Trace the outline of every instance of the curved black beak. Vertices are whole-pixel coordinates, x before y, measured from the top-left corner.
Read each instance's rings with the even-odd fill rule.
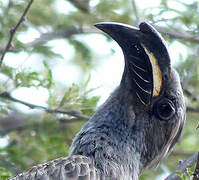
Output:
[[[106,33],[114,39],[120,46],[122,48],[125,59],[125,69],[130,78],[136,94],[142,104],[147,105],[151,104],[152,98],[158,96],[162,93],[164,84],[164,77],[168,76],[170,69],[170,59],[166,45],[166,44],[160,34],[150,25],[144,22],[139,25],[139,29],[135,27],[126,24],[107,22],[95,24],[95,26]]]

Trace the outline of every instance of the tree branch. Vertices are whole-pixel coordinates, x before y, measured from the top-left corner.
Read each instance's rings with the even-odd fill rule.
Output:
[[[195,93],[187,88],[184,88],[184,84],[183,86],[183,91],[186,96],[192,101],[195,102],[199,101],[199,97],[195,95],[193,94]],[[191,72],[193,72],[192,70]],[[196,65],[195,64],[195,66],[196,66]]]
[[[1,94],[0,92],[0,97],[11,101],[14,102],[22,104],[32,109],[39,109],[44,111],[48,113],[66,114],[80,119],[84,119],[86,120],[90,119],[90,117],[81,113],[79,110],[65,110],[54,108],[49,108],[42,106],[37,105],[22,101],[11,96],[10,93],[6,92],[2,92]]]
[[[30,0],[30,1],[24,11],[21,17],[18,22],[14,27],[10,29],[10,37],[5,49],[2,54],[0,61],[0,68],[3,62],[3,60],[6,54],[10,48],[11,46],[12,41],[17,30],[22,22],[23,22],[26,15],[32,4],[34,0]]]
[[[34,47],[34,46],[43,44],[51,40],[57,39],[60,38],[68,38],[72,36],[73,35],[88,33],[102,33],[102,32],[95,28],[92,28],[84,27],[82,28],[73,28],[69,29],[67,28],[56,30],[54,31],[41,34],[40,37],[26,44],[25,43],[26,47]],[[179,32],[160,27],[156,27],[159,32],[163,34],[167,35],[173,38],[180,39],[188,40],[189,41],[199,43],[199,36],[194,35],[189,33],[183,32]]]
[[[3,136],[12,131],[17,130],[21,130],[26,128],[27,127],[32,125],[30,121],[26,121],[25,118],[29,119],[28,120],[32,119],[32,116],[34,115],[30,115],[24,116],[26,115],[17,112],[13,112],[11,113],[6,116],[1,118],[0,121],[0,136]],[[38,121],[39,117],[35,116],[36,121]]]
[[[177,170],[164,179],[165,180],[180,180],[180,178],[176,173],[176,171],[178,171],[185,172],[187,168],[190,168],[191,167],[196,163],[197,159],[198,153],[196,153],[194,154],[187,159],[180,163],[177,169]]]
[[[15,111],[10,113],[6,116],[4,116],[0,118],[0,136],[3,136],[13,131],[20,131],[25,130],[30,127],[32,128],[32,125],[36,123],[40,123],[42,119],[41,113],[27,114],[20,113]],[[73,123],[87,121],[86,119],[74,118],[76,117],[68,119],[69,118],[56,118],[59,124],[62,129],[66,128],[69,123]]]
[[[173,38],[178,39],[185,40],[197,43],[199,43],[199,36],[197,35],[186,32],[180,32],[174,29],[172,30],[170,29],[157,26],[154,27],[161,33],[165,35],[167,35]]]
[[[199,108],[195,108],[193,107],[187,106],[186,110],[188,111],[186,112],[192,112],[199,113]]]
[[[33,47],[37,45],[43,44],[49,41],[50,40],[56,39],[59,38],[68,38],[72,36],[73,35],[87,33],[97,33],[101,32],[97,29],[91,28],[73,28],[71,29],[60,29],[56,31],[45,33],[41,34],[39,38],[36,39],[31,42],[26,44],[27,47]]]
[[[199,153],[198,151],[198,155],[196,167],[193,175],[194,176],[193,180],[199,180]]]
[[[51,40],[59,38],[67,38],[72,36],[73,35],[87,33],[102,33],[102,32],[95,28],[90,28],[84,27],[82,28],[62,29],[55,31],[41,34],[40,37],[25,45],[28,47],[33,47],[40,44],[43,44]],[[159,32],[163,34],[163,35],[167,35],[171,37],[176,39],[180,39],[187,40],[192,42],[199,43],[199,36],[184,32],[179,32],[165,28],[155,26]]]
[[[199,113],[199,108],[195,108],[188,106],[186,109],[187,112]],[[196,130],[199,129],[199,123],[196,128]]]
[[[21,51],[22,50],[12,47],[10,47],[7,51],[7,52],[11,52],[16,53]],[[0,47],[0,54],[4,54],[2,53],[6,50],[4,48]]]

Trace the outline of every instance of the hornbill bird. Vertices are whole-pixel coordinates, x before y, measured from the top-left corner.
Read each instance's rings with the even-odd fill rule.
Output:
[[[32,167],[31,169],[10,179],[11,180],[138,180],[139,176],[145,169],[157,165],[172,149],[181,136],[185,121],[185,103],[178,73],[172,68],[168,51],[165,42],[161,36],[152,26],[145,22],[140,23],[139,28],[119,23],[106,22],[96,24],[95,26],[106,33],[116,41],[123,50],[125,65],[123,75],[120,84],[110,96],[103,105],[101,105],[92,117],[75,137],[72,144],[70,156],[57,159],[50,162]]]

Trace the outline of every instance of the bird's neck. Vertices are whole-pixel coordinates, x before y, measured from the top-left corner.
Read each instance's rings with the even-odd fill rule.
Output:
[[[94,163],[96,167],[101,174],[106,174],[106,178],[110,176],[120,180],[128,179],[137,180],[139,175],[142,168],[142,162],[140,162],[140,154],[138,150],[137,144],[140,144],[140,138],[133,137],[131,133],[133,127],[128,126],[133,126],[133,122],[126,122],[124,121],[134,120],[135,116],[133,113],[127,113],[129,108],[132,106],[127,105],[124,98],[120,94],[119,90],[116,91],[107,101],[95,114],[91,119],[84,127],[76,137],[73,142],[71,150],[71,154],[79,154],[84,155],[90,158]]]

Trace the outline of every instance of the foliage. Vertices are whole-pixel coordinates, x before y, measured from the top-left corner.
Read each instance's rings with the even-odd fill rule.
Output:
[[[5,168],[1,167],[0,168],[0,179],[2,180],[6,180],[8,178],[12,177],[12,176],[11,172],[6,171]]]
[[[195,170],[188,168],[187,168],[185,172],[183,173],[179,171],[176,172],[179,177],[183,180],[190,180],[192,178],[193,172]]]
[[[45,162],[49,160],[55,159],[57,157],[66,156],[68,155],[67,151],[71,142],[73,137],[77,131],[77,130],[71,128],[72,124],[59,123],[53,120],[53,118],[48,115],[45,115],[40,122],[34,122],[29,129],[27,128],[19,134],[15,132],[10,133],[10,136],[14,142],[10,143],[10,145],[3,150],[6,151],[8,156],[11,160],[15,162],[19,169],[25,169],[33,164],[37,164],[41,162]],[[23,148],[23,157],[19,156]],[[35,157],[33,163],[32,157]],[[45,128],[49,126],[51,128]]]
[[[96,87],[90,88],[89,84],[93,77],[88,77],[90,73],[91,69],[97,69],[102,62],[95,62],[99,59],[99,55],[109,57],[113,54],[101,54],[102,47],[98,50],[96,44],[89,44],[81,40],[82,37],[89,39],[90,35],[96,34],[97,30],[92,25],[102,21],[112,21],[136,25],[143,20],[148,21],[161,30],[163,35],[169,44],[169,48],[181,48],[186,49],[186,53],[178,51],[174,64],[180,75],[185,93],[187,105],[195,108],[199,108],[199,101],[198,97],[199,89],[199,65],[198,61],[199,53],[198,41],[199,17],[199,2],[195,0],[189,2],[176,0],[159,0],[159,5],[153,5],[152,0],[150,5],[142,5],[142,1],[128,0],[102,0],[98,1],[80,0],[75,1],[69,0],[35,0],[30,10],[24,23],[20,26],[12,43],[12,47],[5,57],[0,72],[0,92],[8,92],[14,96],[15,92],[24,88],[28,89],[35,88],[39,90],[41,88],[47,90],[48,97],[46,101],[46,107],[71,111],[75,110],[79,113],[86,116],[90,116],[94,113],[100,97],[91,95],[96,89]],[[0,158],[9,164],[4,165],[0,164],[7,170],[0,168],[0,178],[7,178],[10,174],[7,169],[15,174],[15,168],[19,172],[35,164],[53,159],[62,156],[68,155],[69,147],[74,136],[80,129],[85,121],[70,114],[52,114],[45,112],[29,110],[25,115],[12,101],[0,98],[0,122],[2,137],[8,136],[8,145],[0,147]],[[175,151],[162,163],[168,167],[169,171],[173,171],[177,167],[179,159],[184,159],[198,150],[198,144],[199,132],[194,130],[198,123],[198,113],[188,112],[187,124],[182,141],[175,149]],[[29,0],[8,0],[0,2],[0,52],[1,54],[8,41],[10,35],[9,30],[16,25]],[[78,69],[79,76],[77,81],[73,83],[68,83],[67,79],[73,78],[71,77],[63,77],[67,80],[61,83],[56,77],[56,70],[58,64],[65,66],[72,66]],[[163,168],[159,168],[158,170],[148,171],[141,176],[141,179],[154,179],[159,175],[165,173]],[[20,124],[20,128],[9,118],[12,113],[21,115]],[[66,44],[57,51],[55,46],[63,41]],[[8,122],[3,124],[3,119],[8,116]],[[184,179],[187,174],[178,174]],[[106,35],[107,43],[112,42]],[[33,94],[33,97],[40,99]],[[179,35],[184,36],[179,39]]]

